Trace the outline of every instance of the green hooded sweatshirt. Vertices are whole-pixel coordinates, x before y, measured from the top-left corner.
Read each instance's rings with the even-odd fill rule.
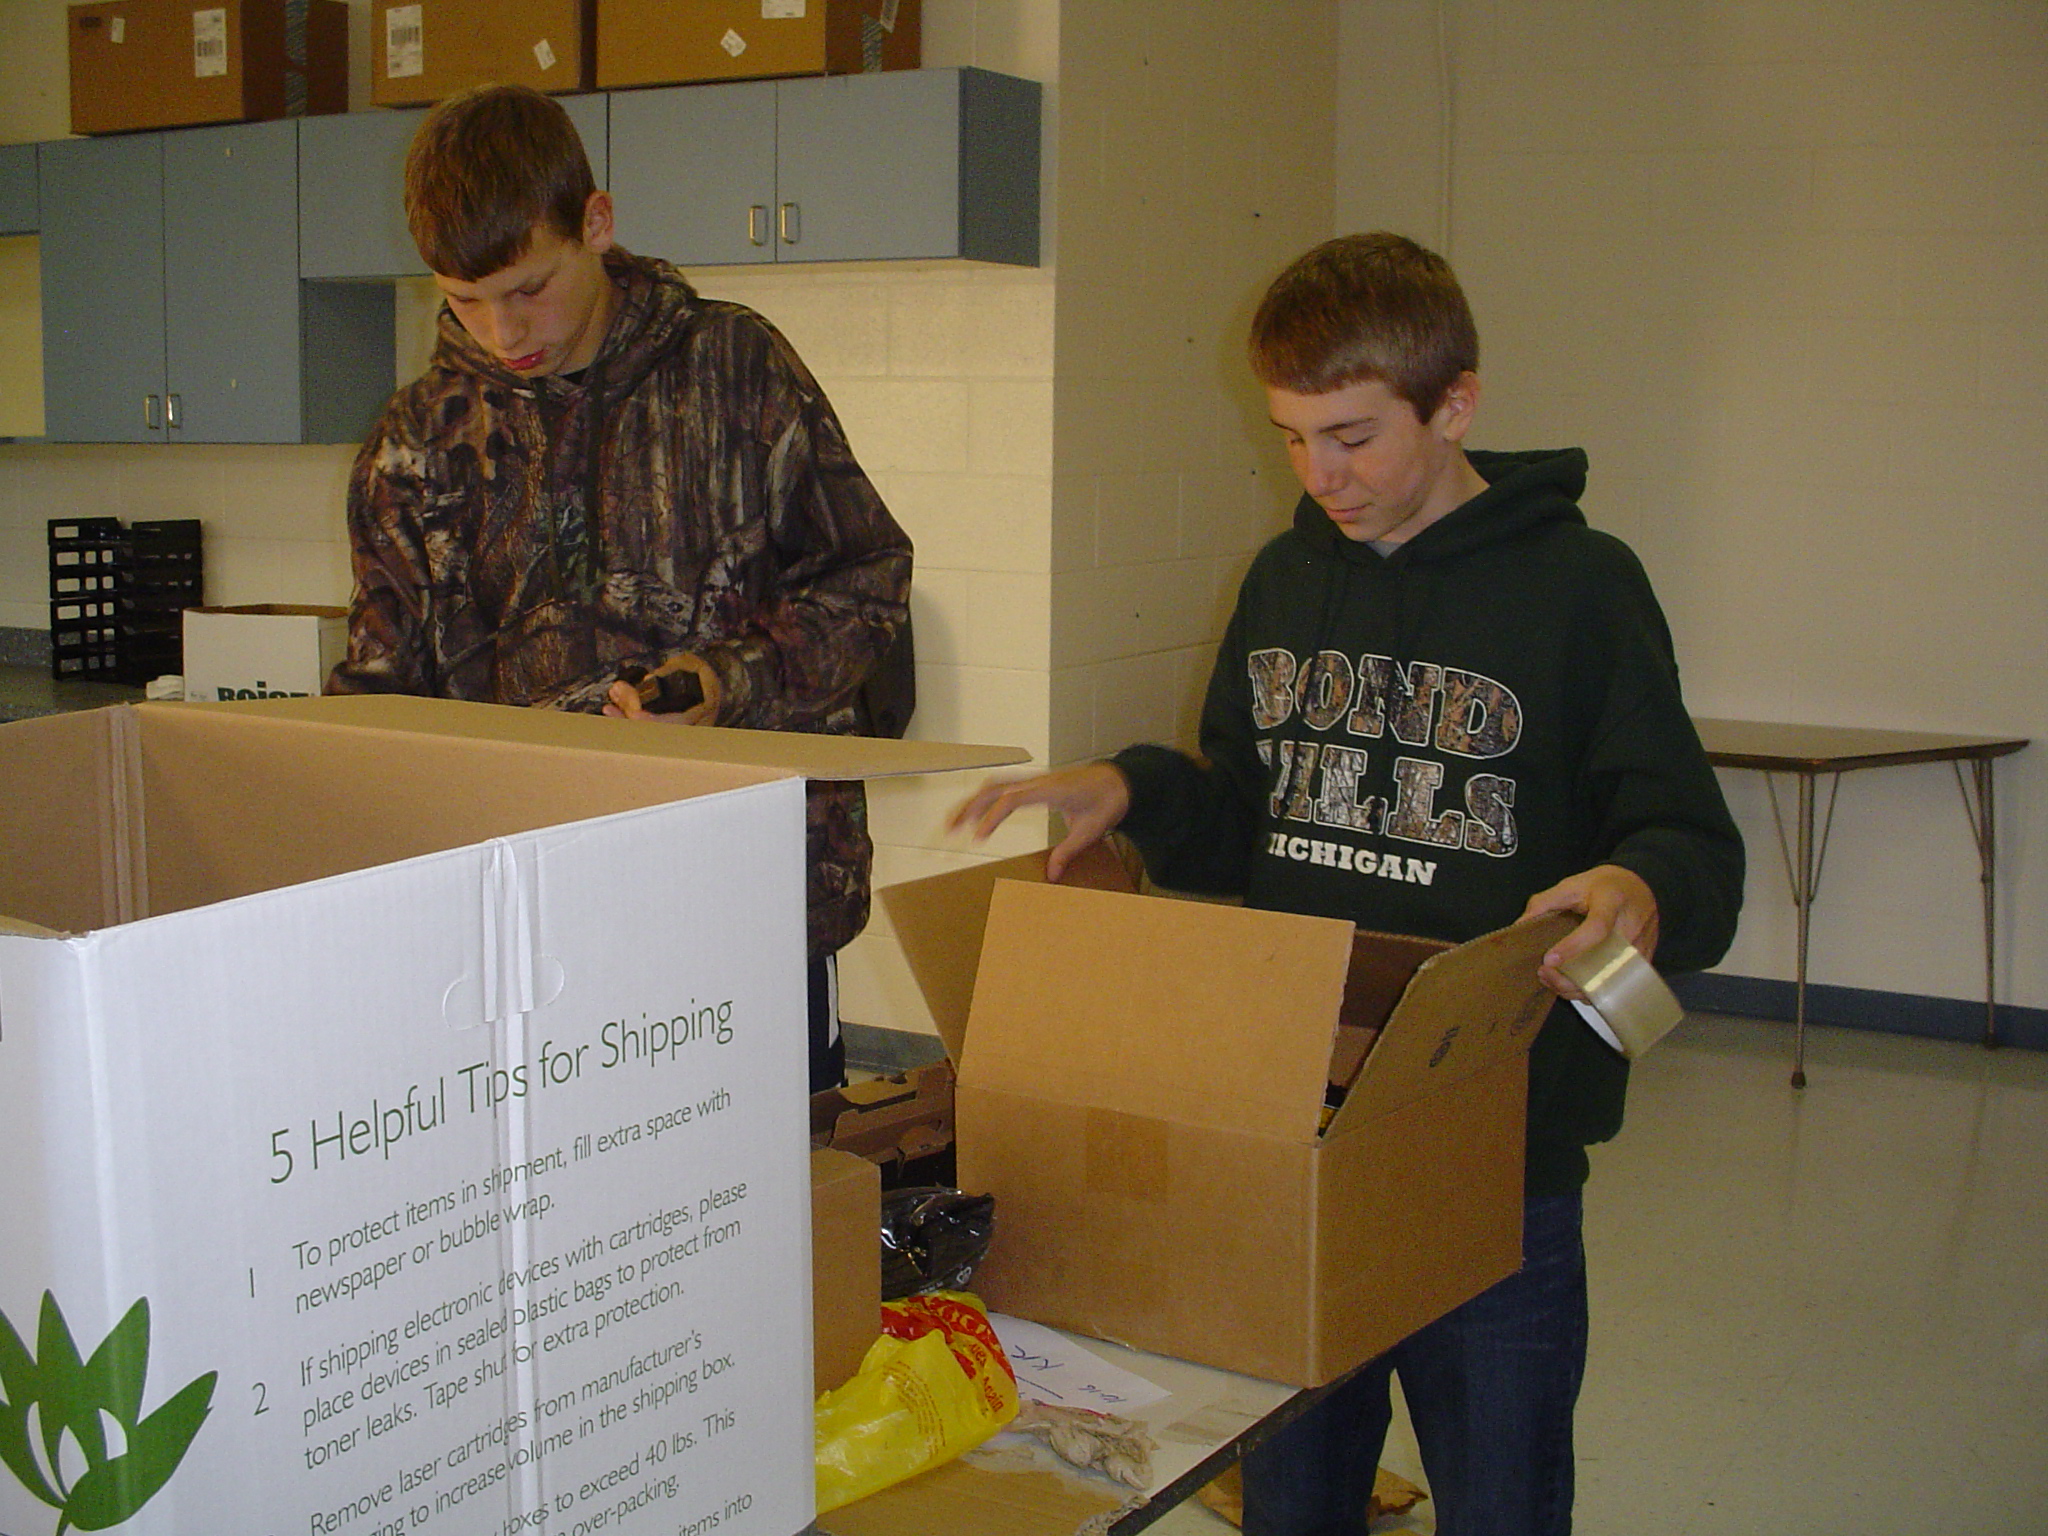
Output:
[[[1468,455],[1489,488],[1385,556],[1346,537],[1304,496],[1291,529],[1263,548],[1244,581],[1207,690],[1198,759],[1158,746],[1131,747],[1114,759],[1132,783],[1132,808],[1123,825],[1163,887],[1243,896],[1251,906],[1345,918],[1367,928],[1461,942],[1516,921],[1529,896],[1598,863],[1620,864],[1644,878],[1659,902],[1661,971],[1711,966],[1732,940],[1743,883],[1744,849],[1682,702],[1670,633],[1641,566],[1624,543],[1588,527],[1578,506],[1587,459],[1576,450]],[[1613,1137],[1622,1121],[1628,1064],[1561,1003],[1541,1030],[1531,1058],[1526,1189],[1531,1196],[1568,1192],[1586,1180],[1586,1145]]]

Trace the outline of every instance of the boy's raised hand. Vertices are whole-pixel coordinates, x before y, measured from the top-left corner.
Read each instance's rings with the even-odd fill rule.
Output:
[[[1585,993],[1558,968],[1616,931],[1647,959],[1653,958],[1659,934],[1658,905],[1649,885],[1633,872],[1617,865],[1600,865],[1570,877],[1528,899],[1521,921],[1553,913],[1578,912],[1585,920],[1545,956],[1538,975],[1545,985],[1563,998],[1585,1001]]]
[[[954,810],[946,821],[949,832],[967,828],[977,842],[985,839],[1014,811],[1037,804],[1060,812],[1068,826],[1064,839],[1047,855],[1047,878],[1056,882],[1074,857],[1113,830],[1130,810],[1130,788],[1124,774],[1110,763],[1099,762],[1019,780],[990,780]]]

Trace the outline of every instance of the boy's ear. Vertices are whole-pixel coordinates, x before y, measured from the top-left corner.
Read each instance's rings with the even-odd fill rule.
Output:
[[[611,248],[615,238],[613,205],[608,191],[598,190],[591,193],[585,203],[581,243],[587,248],[600,254]]]
[[[1468,370],[1460,373],[1447,389],[1432,422],[1444,438],[1453,443],[1461,441],[1472,425],[1481,391],[1479,376]]]

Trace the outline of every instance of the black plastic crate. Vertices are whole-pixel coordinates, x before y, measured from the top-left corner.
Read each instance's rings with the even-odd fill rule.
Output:
[[[203,605],[203,533],[199,520],[139,520],[125,528],[113,517],[50,521],[52,670],[57,679],[112,681],[141,687],[157,676],[182,670],[182,614],[186,608]]]
[[[59,680],[112,681],[119,666],[119,633],[116,621],[115,571],[125,530],[115,517],[52,519],[47,523],[52,676]]]

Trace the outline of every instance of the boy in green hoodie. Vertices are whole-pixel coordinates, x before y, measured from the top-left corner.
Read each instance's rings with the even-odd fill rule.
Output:
[[[1047,861],[1055,879],[1079,850],[1117,828],[1134,840],[1158,884],[1458,943],[1528,916],[1575,911],[1584,919],[1545,959],[1538,974],[1562,999],[1581,996],[1559,968],[1615,930],[1669,971],[1711,966],[1731,941],[1742,888],[1743,848],[1682,703],[1669,632],[1639,562],[1621,542],[1589,528],[1577,505],[1587,466],[1582,450],[1493,454],[1464,448],[1480,396],[1476,327],[1449,265],[1403,236],[1375,234],[1334,239],[1300,257],[1271,286],[1252,324],[1251,359],[1304,490],[1292,527],[1261,550],[1244,582],[1207,690],[1197,758],[1162,746],[1132,746],[1108,761],[981,789],[952,818],[982,836],[1027,804],[1062,812],[1068,831]],[[1361,1534],[1389,1410],[1389,1375],[1400,1374],[1444,1536],[1553,1536],[1570,1530],[1573,1478],[1571,1421],[1586,1351],[1586,1287],[1579,1221],[1588,1147],[1620,1127],[1628,1066],[1561,1002],[1541,1030],[1530,1060],[1523,1270],[1402,1342],[1245,1460],[1247,1536]]]

